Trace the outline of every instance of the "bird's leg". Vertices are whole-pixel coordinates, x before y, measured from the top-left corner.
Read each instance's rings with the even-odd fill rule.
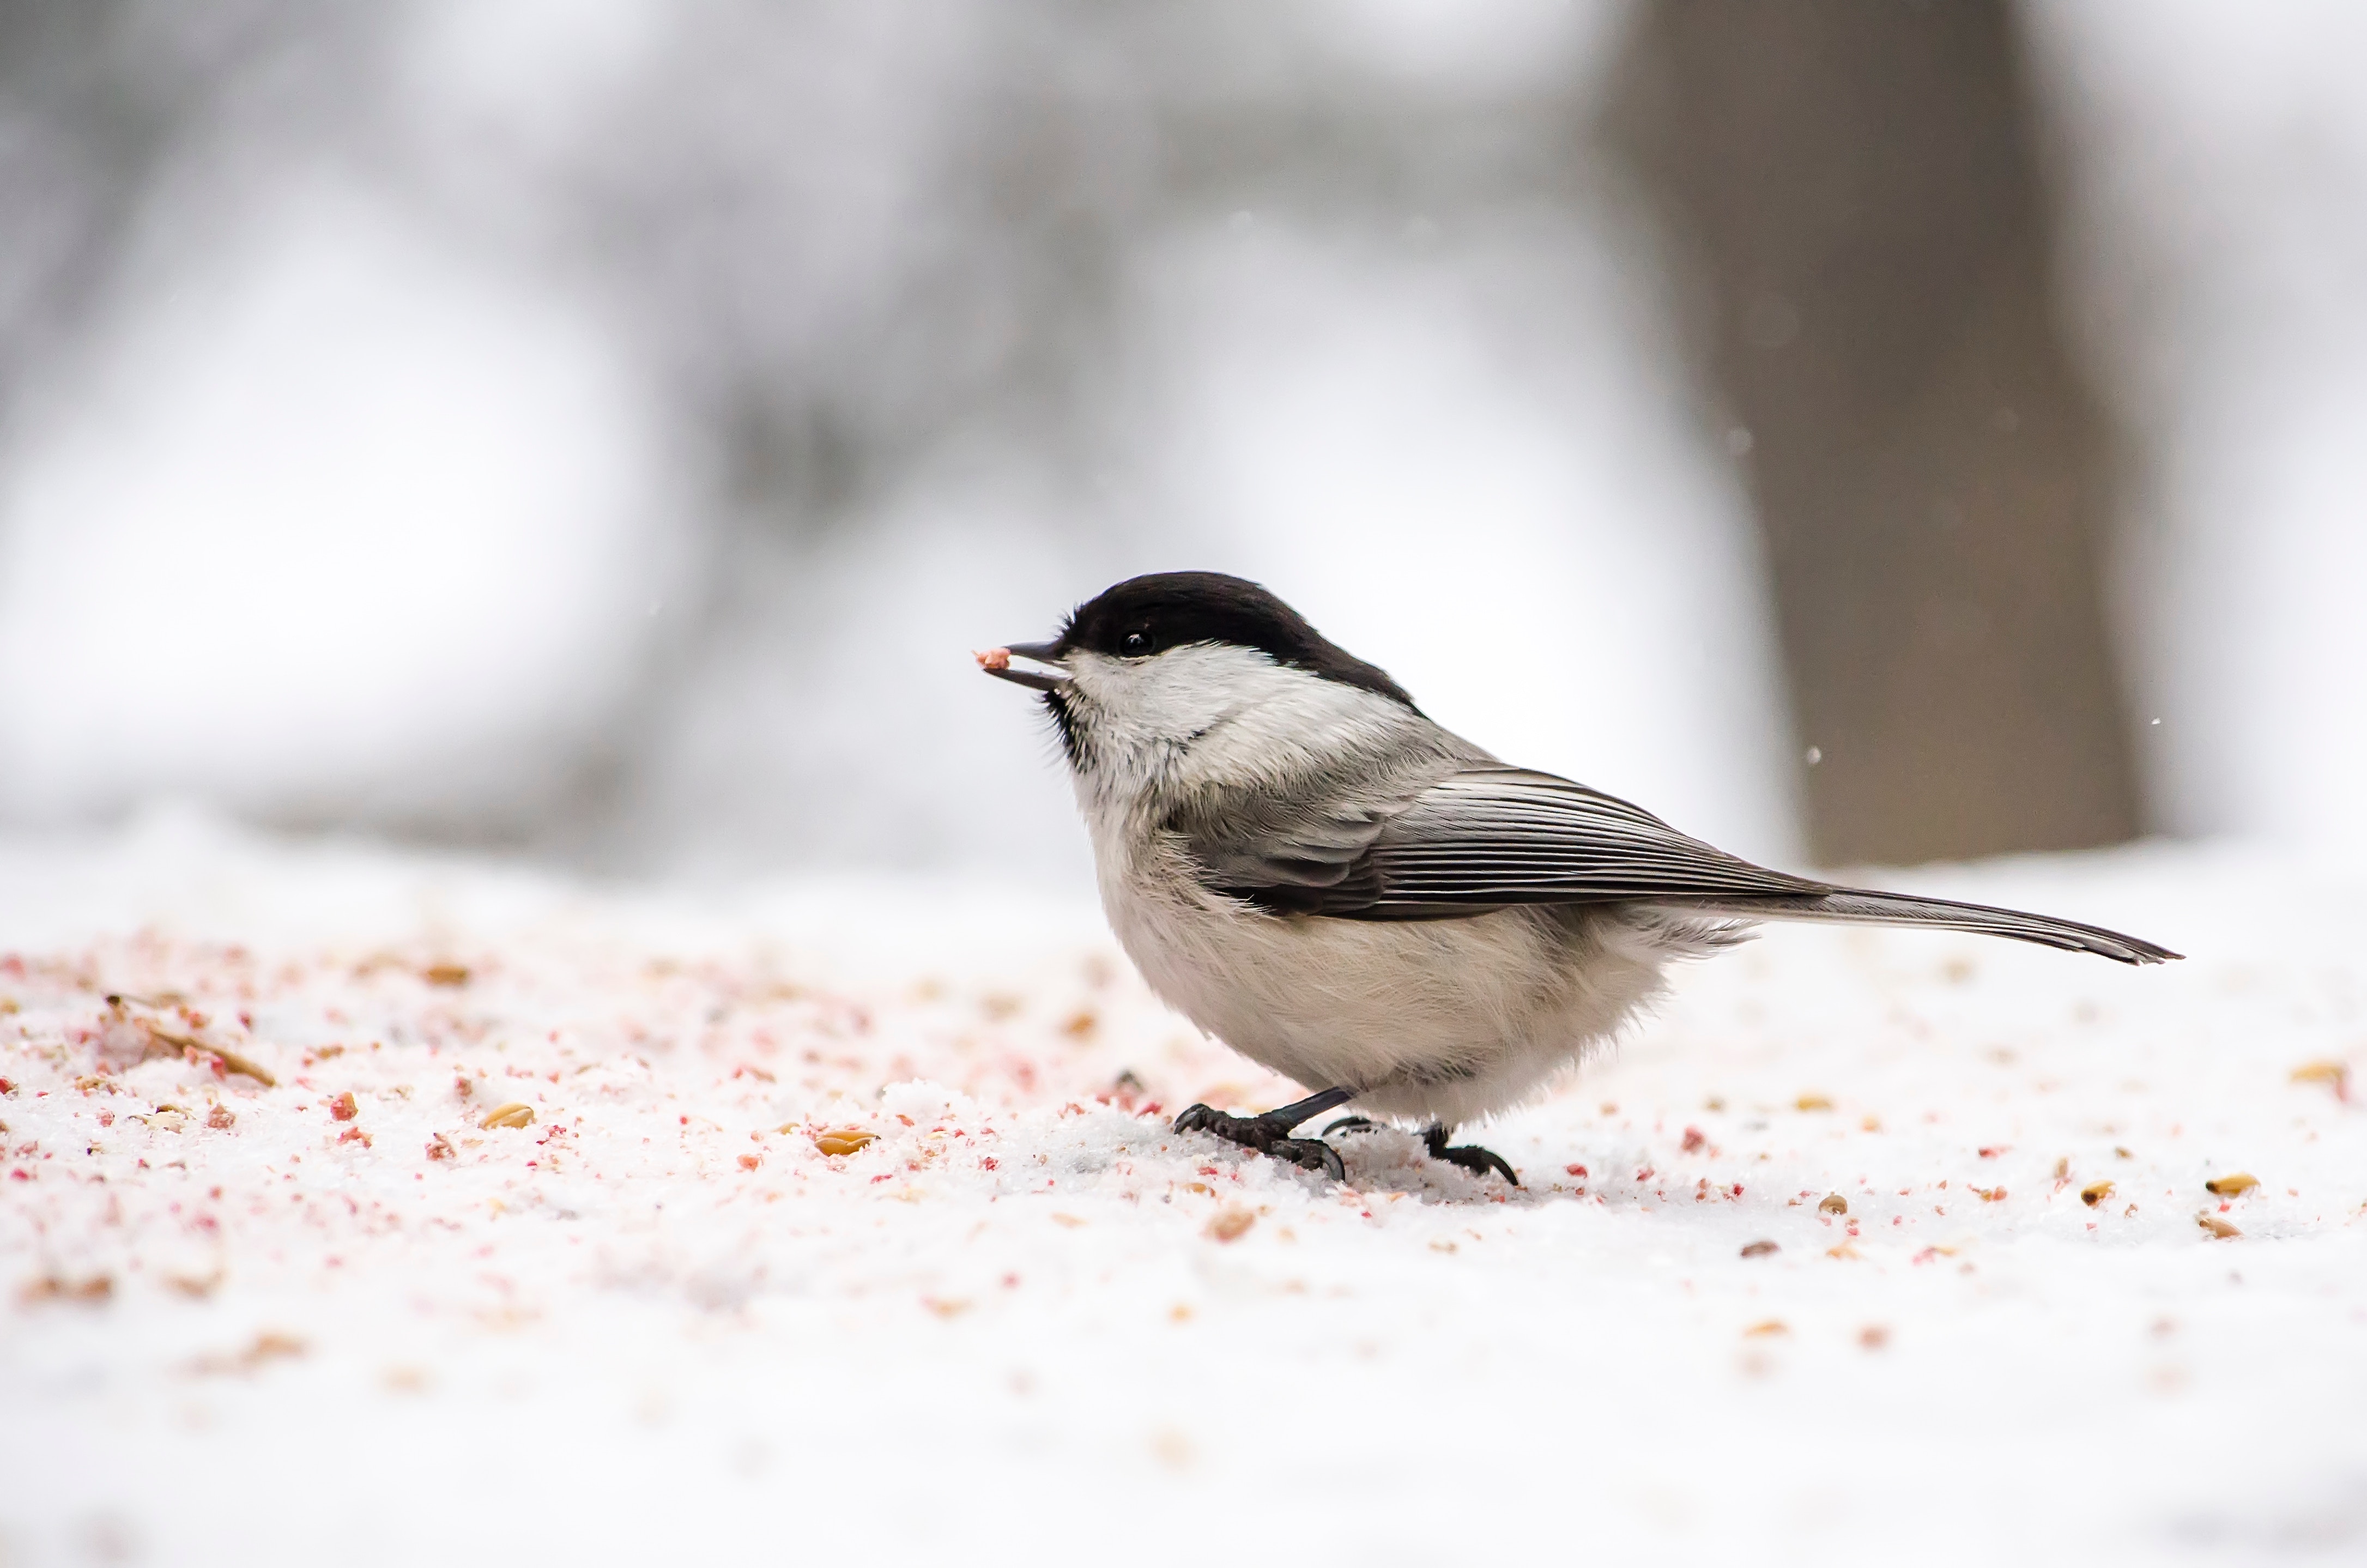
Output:
[[[1354,1097],[1354,1090],[1336,1086],[1294,1103],[1254,1117],[1235,1116],[1201,1104],[1193,1105],[1176,1118],[1173,1126],[1177,1132],[1206,1131],[1227,1141],[1329,1176],[1335,1180],[1344,1180],[1344,1167],[1337,1153],[1320,1141],[1291,1138],[1288,1134],[1300,1124]]]
[[[1471,1145],[1448,1147],[1449,1130],[1443,1124],[1433,1122],[1421,1135],[1430,1156],[1458,1165],[1477,1175],[1499,1174],[1511,1185],[1517,1187],[1521,1185],[1513,1168],[1501,1156],[1487,1149]]]

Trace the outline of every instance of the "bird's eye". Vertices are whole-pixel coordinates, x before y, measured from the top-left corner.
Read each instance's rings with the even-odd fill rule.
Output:
[[[1148,653],[1151,648],[1151,639],[1146,631],[1135,631],[1125,633],[1120,645],[1122,653],[1128,656],[1138,656]]]

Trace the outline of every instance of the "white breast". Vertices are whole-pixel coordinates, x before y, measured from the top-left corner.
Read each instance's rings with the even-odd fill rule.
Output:
[[[1312,1090],[1340,1085],[1357,1089],[1359,1109],[1453,1126],[1513,1105],[1611,1038],[1636,1010],[1658,994],[1668,950],[1612,915],[1509,910],[1457,920],[1399,923],[1269,915],[1199,889],[1172,850],[1153,850],[1103,876],[1103,901],[1114,930],[1155,992],[1210,1035]]]

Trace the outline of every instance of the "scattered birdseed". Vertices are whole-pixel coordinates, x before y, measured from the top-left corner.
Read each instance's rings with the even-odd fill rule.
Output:
[[[836,1157],[856,1153],[877,1140],[877,1134],[862,1129],[848,1127],[823,1131],[813,1135],[813,1141],[818,1150],[823,1154]]]
[[[2232,1198],[2242,1194],[2259,1185],[2258,1179],[2249,1174],[2240,1172],[2208,1180],[2204,1184],[2206,1190],[2216,1196]]]
[[[480,1129],[522,1129],[531,1125],[534,1119],[533,1108],[523,1102],[509,1102],[494,1108],[484,1116],[479,1122]]]
[[[1847,1214],[1849,1206],[1846,1199],[1836,1191],[1828,1195],[1817,1205],[1820,1212],[1831,1214]]]
[[[2197,1215],[2197,1225],[2214,1239],[2231,1239],[2240,1236],[2242,1233],[2237,1226],[2211,1212],[2205,1211]]]
[[[1761,1239],[1750,1243],[1741,1247],[1739,1256],[1746,1258],[1768,1256],[1777,1253],[1780,1249],[1778,1244],[1771,1240]]]
[[[2115,1184],[2108,1180],[2093,1183],[2081,1189],[2080,1197],[2083,1203],[2092,1208],[2112,1195]]]

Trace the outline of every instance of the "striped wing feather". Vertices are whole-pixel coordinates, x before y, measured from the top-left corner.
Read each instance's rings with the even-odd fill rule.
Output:
[[[1553,776],[1512,767],[1472,767],[1453,774],[1404,801],[1296,810],[1271,802],[1251,812],[1221,813],[1233,831],[1222,837],[1178,824],[1215,887],[1273,911],[1366,920],[1420,920],[1463,917],[1521,905],[1635,903],[1718,917],[1935,926],[1993,935],[2144,964],[2177,957],[2166,949],[2101,928],[2010,910],[1840,887],[1759,867],[1682,834],[1630,802]]]

